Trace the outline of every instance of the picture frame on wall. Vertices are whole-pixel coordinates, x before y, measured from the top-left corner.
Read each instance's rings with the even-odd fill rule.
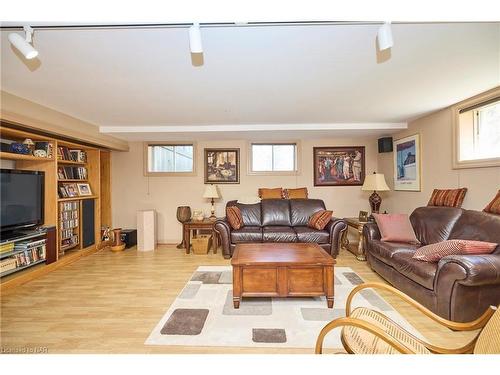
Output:
[[[204,184],[240,184],[240,148],[209,148],[211,149],[204,148]]]
[[[394,190],[399,191],[421,191],[421,162],[420,135],[416,134],[393,141],[394,159]]]
[[[365,176],[365,146],[349,146],[347,147],[313,147],[314,186],[362,186]]]

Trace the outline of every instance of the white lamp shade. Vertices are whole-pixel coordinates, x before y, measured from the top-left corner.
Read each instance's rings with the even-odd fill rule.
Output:
[[[218,193],[217,187],[214,185],[206,185],[205,190],[203,194],[203,198],[218,198],[220,197]]]
[[[32,45],[25,40],[22,36],[16,33],[11,33],[7,36],[11,44],[17,49],[21,52],[26,59],[32,59],[38,56],[38,51],[34,49]]]
[[[373,173],[375,174],[367,175],[365,178],[362,188],[363,191],[389,191],[390,189],[387,184],[385,180],[384,174],[378,173]]]

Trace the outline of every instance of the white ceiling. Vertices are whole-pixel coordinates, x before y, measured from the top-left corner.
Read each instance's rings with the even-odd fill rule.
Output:
[[[270,26],[252,27],[202,27],[204,65],[195,66],[189,51],[188,33],[186,28],[150,29],[63,30],[36,30],[34,44],[40,54],[36,61],[24,61],[7,40],[8,30],[1,30],[1,82],[3,90],[96,124],[109,131],[116,127],[132,127],[133,132],[122,130],[112,135],[128,139],[143,139],[182,136],[179,132],[154,131],[156,126],[270,124],[311,124],[311,129],[317,124],[354,123],[400,123],[454,103],[500,84],[500,23],[466,24],[393,24],[394,45],[389,57],[376,51],[377,25]],[[358,130],[338,129],[330,132],[347,135],[369,134]],[[241,137],[242,132],[226,132],[223,137]],[[386,134],[392,132],[382,127],[370,133]],[[149,126],[150,134],[139,132],[143,126]],[[326,130],[315,130],[322,137]],[[219,136],[214,133],[206,133],[206,137]],[[296,134],[308,134],[303,129]]]

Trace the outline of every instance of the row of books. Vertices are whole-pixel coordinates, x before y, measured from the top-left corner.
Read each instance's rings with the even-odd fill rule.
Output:
[[[60,221],[60,225],[61,229],[67,229],[74,228],[78,227],[78,219],[74,219],[70,220]]]
[[[78,235],[75,235],[68,238],[61,240],[61,247],[64,248],[70,247],[78,244],[79,243],[78,239]]]
[[[61,230],[61,239],[68,239],[74,236],[75,235],[73,231],[73,229],[64,229],[66,230]]]
[[[16,266],[19,267],[26,266],[41,260],[44,260],[46,256],[46,247],[45,242],[44,244],[33,247],[26,250],[13,256],[16,260]]]
[[[83,167],[58,167],[58,177],[60,180],[69,179],[78,179],[83,180],[87,179],[87,168]]]
[[[0,255],[6,253],[13,251],[14,247],[14,243],[12,242],[8,242],[10,243],[1,244],[0,247]]]
[[[57,149],[58,160],[63,160],[81,162],[86,162],[87,160],[87,155],[85,151],[80,149],[69,149],[68,147],[60,146]]]
[[[60,219],[63,220],[78,219],[78,212],[77,210],[74,210],[70,211],[64,211],[60,212]]]

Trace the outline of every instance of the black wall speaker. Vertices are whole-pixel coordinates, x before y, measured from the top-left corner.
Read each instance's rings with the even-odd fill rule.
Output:
[[[391,137],[384,137],[378,139],[378,152],[381,153],[392,152],[393,150],[393,138]]]

